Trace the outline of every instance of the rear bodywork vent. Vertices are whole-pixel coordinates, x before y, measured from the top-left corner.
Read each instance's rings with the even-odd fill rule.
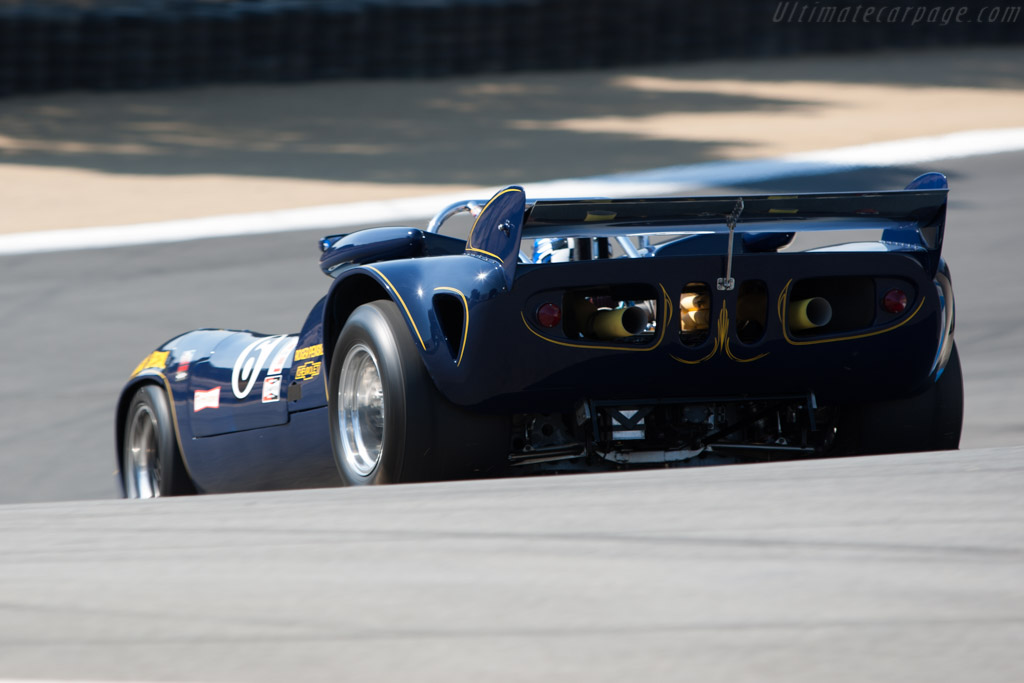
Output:
[[[584,343],[613,343],[627,346],[651,344],[661,332],[658,326],[659,298],[657,290],[649,284],[637,283],[617,284],[541,291],[527,299],[523,312],[524,320],[547,338]],[[540,318],[541,311],[551,312],[555,307],[560,311],[560,322],[554,325],[545,324]]]
[[[564,332],[568,338],[596,341],[618,341],[632,343],[648,343],[655,337],[657,323],[657,296],[653,288],[647,285],[637,284],[575,289],[566,291],[563,297],[563,308],[566,312],[563,321]]]
[[[758,280],[745,280],[738,289],[737,318],[736,333],[741,342],[749,344],[755,343],[763,337],[766,327],[768,308],[768,298],[767,287],[764,281]]]
[[[433,308],[440,328],[444,337],[453,360],[460,363],[465,341],[466,325],[466,312],[464,303],[458,294],[450,293],[436,293],[433,298]]]
[[[687,346],[699,346],[707,340],[710,334],[710,311],[711,301],[710,290],[707,284],[702,282],[690,282],[682,290],[679,301],[680,325],[680,339]]]
[[[795,338],[838,334],[872,327],[875,321],[875,284],[872,277],[825,277],[801,280],[794,283],[788,298],[787,323],[790,334]]]

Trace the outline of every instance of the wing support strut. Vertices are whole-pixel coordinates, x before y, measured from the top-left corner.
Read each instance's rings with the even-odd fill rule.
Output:
[[[744,209],[744,202],[741,196],[739,197],[732,211],[726,218],[726,224],[729,230],[726,269],[725,278],[717,278],[717,289],[720,291],[732,291],[735,287],[735,280],[732,276],[732,265],[734,250],[734,235],[736,224]]]

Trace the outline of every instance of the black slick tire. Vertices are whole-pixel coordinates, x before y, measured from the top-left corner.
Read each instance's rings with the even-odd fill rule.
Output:
[[[195,494],[196,490],[187,472],[179,449],[171,412],[167,396],[163,389],[153,384],[145,384],[137,389],[131,398],[125,420],[120,459],[120,466],[124,495],[128,498],[144,498]]]
[[[496,469],[501,458],[507,454],[509,419],[499,416],[480,415],[453,405],[437,390],[422,361],[419,348],[396,304],[389,300],[377,300],[358,307],[348,319],[334,347],[328,379],[328,411],[332,449],[339,473],[345,485],[367,485],[415,482],[471,476]],[[379,445],[379,455],[364,459],[352,450],[357,420],[345,406],[340,390],[344,381],[346,359],[361,358],[367,371],[378,376],[383,426],[369,438],[371,442]]]
[[[954,343],[950,357],[940,377],[925,392],[909,398],[842,407],[838,432],[839,454],[852,455],[948,450],[956,450],[959,446],[963,420],[963,376],[958,351]]]
[[[431,479],[430,415],[431,383],[397,306],[391,301],[381,300],[362,305],[355,310],[347,321],[334,348],[329,377],[328,409],[332,447],[340,476],[346,485],[386,484]],[[339,391],[346,359],[357,352],[371,357],[376,367],[382,392],[383,429],[380,435],[380,451],[375,463],[363,462],[362,472],[351,457],[347,457],[343,440],[353,428],[340,402]]]

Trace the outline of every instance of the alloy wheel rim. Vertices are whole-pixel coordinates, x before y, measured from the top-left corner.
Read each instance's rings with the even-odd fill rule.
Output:
[[[337,398],[339,407],[338,416],[343,458],[348,469],[361,477],[369,477],[379,465],[382,456],[386,415],[383,385],[377,361],[372,351],[364,344],[357,344],[349,350],[342,366]]]
[[[129,433],[127,459],[127,475],[126,480],[128,497],[137,498],[151,498],[160,496],[160,464],[157,443],[157,422],[155,414],[148,405],[140,405],[134,414]]]

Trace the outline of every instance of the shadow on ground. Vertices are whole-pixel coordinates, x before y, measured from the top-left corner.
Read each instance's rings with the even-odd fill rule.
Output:
[[[956,60],[931,68],[942,53],[900,53],[898,60],[879,53],[856,59],[832,57],[677,65],[614,71],[512,75],[421,81],[357,81],[278,85],[221,86],[187,90],[105,94],[71,93],[5,100],[0,111],[0,163],[79,168],[115,174],[212,174],[387,183],[494,184],[641,169],[721,158],[721,148],[746,144],[735,140],[683,139],[646,138],[641,131],[566,130],[558,121],[617,117],[626,119],[683,113],[720,114],[780,112],[812,117],[824,104],[812,98],[767,97],[763,85],[778,80],[914,87],[1024,88],[1019,49],[960,51]],[[681,92],[630,87],[623,75],[686,79],[688,86]],[[759,95],[701,89],[702,80],[738,79],[761,85]]]

